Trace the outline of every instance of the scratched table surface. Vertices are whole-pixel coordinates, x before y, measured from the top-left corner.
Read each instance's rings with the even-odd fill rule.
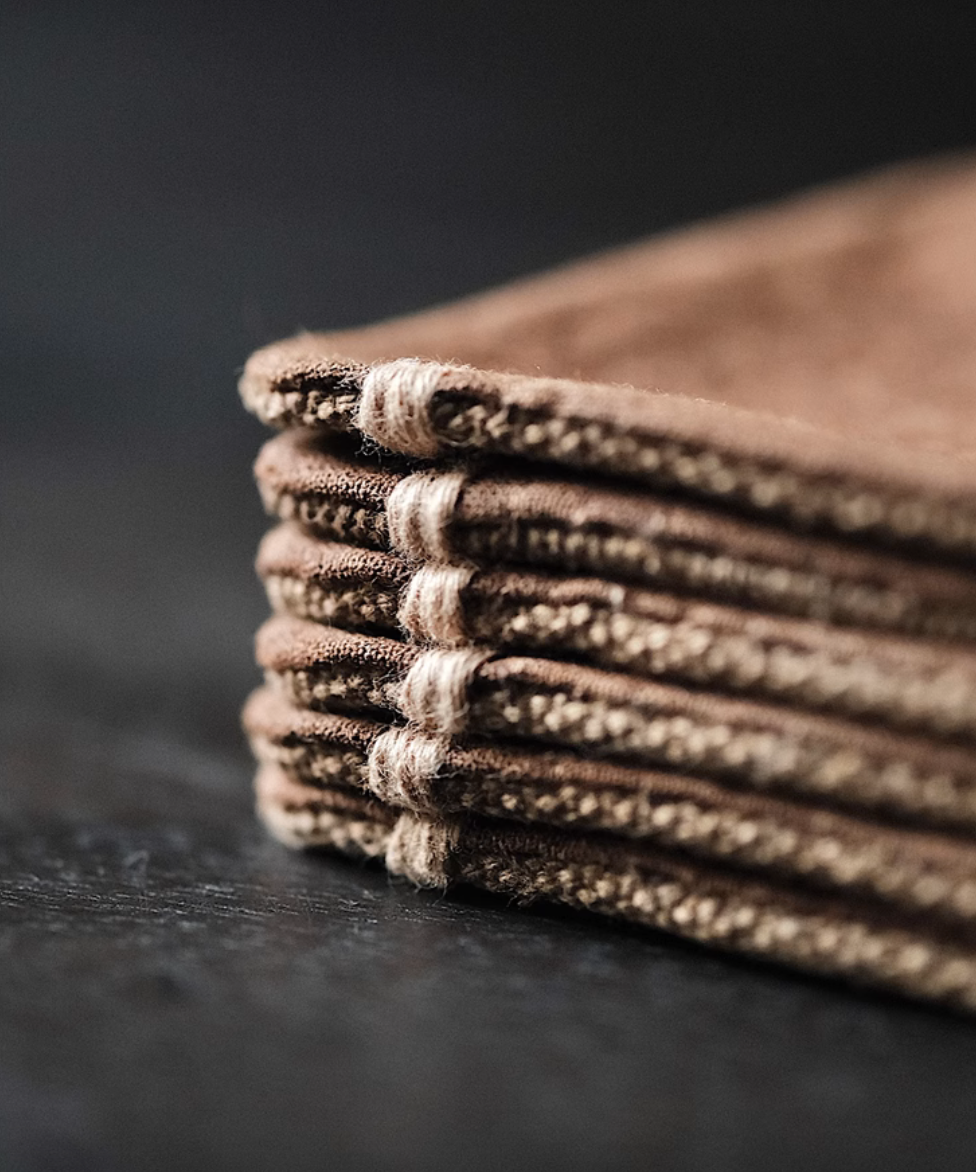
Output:
[[[702,951],[666,938],[544,908],[521,910],[477,893],[415,894],[363,864],[294,855],[265,838],[251,814],[249,760],[237,725],[241,701],[256,681],[250,638],[266,610],[250,565],[263,524],[248,468],[263,434],[235,402],[235,372],[251,348],[303,325],[346,325],[445,299],[589,250],[883,161],[973,140],[971,36],[938,6],[819,4],[809,17],[771,0],[745,5],[598,6],[576,25],[561,4],[285,3],[181,6],[104,2],[75,6],[11,1],[0,37],[3,251],[0,312],[0,1168],[5,1172],[156,1169],[811,1169],[961,1170],[975,1167],[976,1022]]]

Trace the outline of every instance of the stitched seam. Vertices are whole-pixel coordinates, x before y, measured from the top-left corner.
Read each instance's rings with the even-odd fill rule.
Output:
[[[964,672],[888,663],[874,663],[776,644],[766,645],[745,635],[725,634],[688,621],[661,622],[591,604],[529,604],[508,611],[499,601],[485,603],[465,620],[460,594],[471,577],[471,569],[432,566],[419,569],[399,598],[394,592],[361,588],[331,590],[296,578],[272,576],[264,579],[273,608],[302,617],[352,627],[374,626],[396,633],[399,623],[413,639],[455,646],[467,641],[579,654],[597,663],[650,676],[662,676],[785,700],[855,718],[884,717],[889,723],[945,736],[976,735],[976,686]]]
[[[385,514],[370,507],[350,504],[328,493],[293,493],[271,489],[260,485],[262,500],[267,512],[284,520],[296,520],[308,528],[339,541],[379,549],[390,548]]]
[[[327,624],[356,629],[365,626],[381,628],[385,631],[397,631],[400,593],[364,584],[346,586],[330,585],[326,586],[288,575],[268,573],[263,580],[270,604],[275,611]]]
[[[481,735],[497,734],[552,743],[566,747],[737,781],[755,789],[791,792],[859,807],[913,815],[936,824],[971,829],[976,825],[976,778],[949,772],[927,772],[900,758],[869,755],[842,743],[793,738],[782,734],[596,700],[580,700],[566,692],[548,690],[538,683],[509,682],[468,689],[466,728]],[[279,673],[278,679],[300,705],[327,708],[338,689],[334,667],[324,672],[317,667],[304,672]],[[372,680],[362,690],[375,688],[386,704],[397,704],[397,686]],[[340,703],[349,704],[348,693],[340,693]],[[316,693],[320,674],[323,688]]]
[[[566,572],[580,570],[643,580],[656,586],[671,587],[726,602],[773,607],[785,613],[848,624],[863,624],[940,638],[976,639],[976,613],[932,600],[922,600],[891,589],[722,554],[624,533],[607,534],[585,527],[531,526],[512,531],[485,524],[466,527],[457,540],[476,561],[488,565],[504,560],[524,561],[534,565],[555,566]]]
[[[382,672],[336,663],[304,669],[286,669],[267,673],[268,684],[284,691],[298,706],[316,709],[358,712],[362,709],[374,709],[386,713],[396,710],[395,689]]]
[[[671,877],[654,879],[627,868],[614,872],[604,866],[503,858],[478,858],[466,853],[460,866],[456,855],[451,860],[456,878],[527,900],[543,898],[660,928],[700,942],[802,966],[809,969],[883,984],[892,988],[972,1010],[976,1007],[976,962],[969,952],[899,930],[876,928],[867,923],[801,911],[732,894],[701,891]],[[303,809],[287,809],[264,802],[259,809],[268,828],[290,846],[328,846],[375,856],[389,851],[392,833],[378,823]],[[421,875],[419,880],[445,883],[450,877],[446,858],[439,873]],[[393,858],[394,868],[404,862]]]
[[[608,830],[633,838],[646,839],[709,859],[789,876],[822,888],[857,891],[911,910],[923,910],[969,922],[976,918],[976,878],[972,867],[917,859],[909,852],[885,846],[884,841],[860,839],[845,833],[819,833],[790,824],[781,818],[754,816],[685,799],[666,800],[623,788],[500,782],[488,777],[460,790],[453,784],[448,792],[459,805],[474,804],[484,814],[576,828]]]
[[[327,846],[348,853],[363,853],[371,857],[386,855],[391,829],[370,819],[355,819],[346,814],[340,814],[326,810],[315,810],[307,807],[295,808],[261,799],[258,805],[258,812],[267,829],[280,841],[291,847],[300,848]]]
[[[471,703],[471,727],[481,732],[531,738],[686,771],[691,770],[743,782],[756,789],[782,790],[859,806],[912,813],[933,821],[970,827],[976,824],[976,787],[971,777],[947,773],[924,773],[903,760],[870,756],[842,744],[796,739],[780,734],[593,700],[584,702],[565,692],[548,692],[534,685],[513,683],[480,690]]]
[[[742,693],[756,692],[780,700],[799,701],[802,706],[837,711],[857,717],[884,716],[891,723],[922,727],[940,734],[976,733],[976,681],[963,673],[911,665],[906,669],[897,664],[849,658],[777,644],[767,645],[744,634],[725,634],[689,621],[668,622],[651,620],[587,603],[557,605],[538,603],[506,612],[496,601],[468,622],[482,637],[506,645],[521,645],[536,649],[556,648],[583,654],[602,663],[651,676],[672,676],[698,684],[719,685]]]
[[[611,423],[554,415],[547,411],[510,406],[499,409],[478,402],[456,411],[448,400],[433,412],[433,424],[450,446],[475,446],[504,454],[519,455],[629,473],[654,485],[747,505],[758,512],[784,516],[803,526],[827,525],[843,534],[866,534],[888,541],[913,543],[926,540],[950,552],[976,552],[976,513],[961,505],[917,494],[892,491],[851,480],[828,478],[710,447],[636,431],[622,430]]]

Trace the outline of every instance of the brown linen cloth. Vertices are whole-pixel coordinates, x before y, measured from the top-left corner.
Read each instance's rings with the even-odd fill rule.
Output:
[[[279,614],[258,632],[258,657],[268,681],[244,717],[259,760],[258,805],[271,830],[294,845],[332,845],[386,858],[389,869],[431,886],[458,879],[530,899],[541,896],[648,923],[725,947],[976,1009],[975,773],[971,684],[976,626],[976,427],[969,408],[976,367],[976,165],[965,160],[906,168],[609,255],[443,309],[352,333],[302,337],[255,354],[240,381],[245,403],[270,424],[294,429],[265,445],[256,472],[268,511],[303,524],[280,530],[262,547],[262,571]],[[362,548],[331,551],[308,533]]]
[[[972,574],[782,530],[701,507],[690,507],[645,491],[612,489],[605,481],[547,475],[515,475],[509,466],[492,470],[410,470],[400,465],[383,466],[298,428],[271,439],[261,450],[254,471],[267,511],[297,521],[319,537],[373,549],[393,550],[408,561],[469,563],[486,567],[509,564],[591,575],[768,611],[928,637],[973,640],[976,635],[976,579]]]
[[[776,617],[589,578],[558,577],[524,571],[486,570],[439,564],[416,567],[391,554],[318,540],[293,522],[272,529],[260,545],[256,566],[275,611],[346,628],[444,646],[483,645],[502,651],[581,659],[598,666],[710,689],[747,695],[941,736],[976,739],[976,649]]]
[[[933,922],[929,916],[896,914],[873,903],[843,900],[711,867],[690,856],[659,850],[646,843],[467,815],[435,818],[395,809],[373,798],[331,786],[316,788],[300,785],[274,766],[261,766],[257,780],[258,809],[269,830],[293,847],[330,846],[354,855],[384,858],[389,870],[423,886],[442,887],[461,881],[526,902],[544,899],[662,929],[719,948],[924,998],[969,1012],[976,1010],[976,948],[969,932]]]
[[[906,911],[926,911],[934,917],[976,928],[976,845],[947,836],[904,829],[679,774],[623,766],[518,744],[434,743],[410,729],[375,720],[297,708],[267,686],[254,693],[244,708],[243,723],[258,761],[277,767],[299,787],[359,789],[392,805],[431,816],[465,812],[645,840],[721,864],[791,880],[803,886],[870,899]]]
[[[435,311],[358,331],[300,337],[258,352],[248,363],[240,384],[245,403],[267,422],[354,430],[387,448],[422,458],[452,452],[530,457],[642,481],[785,522],[972,559],[976,551],[976,426],[976,165],[968,158],[908,166],[625,249]]]
[[[753,789],[773,791],[825,804],[878,812],[895,820],[948,827],[971,833],[976,827],[976,775],[973,752],[962,747],[776,705],[718,695],[557,660],[498,654],[485,647],[425,648],[382,637],[350,632],[280,615],[266,622],[257,635],[257,658],[269,682],[298,706],[404,718],[430,738],[503,736],[644,766],[678,769]]]

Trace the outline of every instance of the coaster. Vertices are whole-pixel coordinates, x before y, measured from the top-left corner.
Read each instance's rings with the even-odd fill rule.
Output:
[[[433,818],[408,811],[400,812],[368,798],[336,802],[334,790],[298,787],[275,766],[261,766],[256,782],[258,810],[270,831],[291,847],[331,847],[349,854],[384,859],[388,869],[420,886],[442,888],[459,883],[470,884],[523,903],[544,900],[658,929],[723,950],[918,997],[968,1012],[976,1011],[976,949],[968,933],[935,925],[929,917],[902,915],[850,899],[840,900],[725,870],[642,843],[470,816]]]
[[[474,568],[434,563],[417,568],[392,555],[318,540],[290,522],[271,530],[260,545],[256,566],[275,611],[355,630],[408,638],[420,645],[461,646],[472,643],[493,647],[496,651],[578,659],[601,667],[734,694],[738,693],[939,736],[976,738],[976,652],[972,648],[904,639],[767,615],[588,578],[559,577],[523,571],[479,571]]]
[[[676,773],[637,769],[512,743],[476,744],[429,737],[411,728],[296,708],[265,687],[252,694],[242,720],[257,760],[275,767],[290,781],[292,798],[314,804],[317,790],[365,792],[395,807],[433,816],[467,813],[643,840],[730,867],[777,876],[805,886],[877,900],[884,904],[976,927],[976,845],[947,836],[909,830]]]
[[[921,548],[970,559],[976,554],[976,421],[971,392],[976,382],[976,165],[969,159],[912,165],[592,259],[438,310],[359,331],[298,337],[260,351],[247,363],[240,386],[246,406],[271,425],[347,429],[389,450],[415,457],[486,454],[587,469],[725,505],[798,528],[814,527],[861,540]]]
[[[355,456],[313,433],[295,430],[271,439],[260,452],[254,471],[267,511],[283,519],[294,519],[320,538],[395,553],[412,564],[443,563],[491,568],[509,565],[598,577],[609,582],[642,584],[656,590],[823,621],[929,637],[972,641],[976,636],[976,582],[971,574],[790,532],[638,491],[613,490],[606,481],[562,479],[543,473],[528,479],[513,476],[509,466],[493,471],[425,468],[415,472]]]
[[[257,659],[269,682],[298,706],[400,719],[433,736],[496,737],[542,743],[594,757],[674,769],[839,806],[882,811],[902,819],[972,831],[976,826],[976,775],[973,754],[963,748],[771,704],[735,699],[557,660],[499,655],[489,648],[427,649],[385,638],[344,631],[280,615],[269,620],[257,633]]]

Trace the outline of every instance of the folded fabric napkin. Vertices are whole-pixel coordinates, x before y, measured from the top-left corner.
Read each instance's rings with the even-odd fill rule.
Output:
[[[258,807],[271,830],[292,845],[328,845],[384,858],[391,870],[430,885],[462,880],[525,898],[545,897],[655,925],[707,942],[976,1009],[976,471],[969,395],[976,379],[976,167],[966,160],[913,166],[638,246],[435,311],[353,333],[303,336],[256,353],[240,381],[245,404],[284,432],[263,447],[255,469],[265,508],[281,522],[263,541],[257,563],[275,614],[256,641],[267,684],[248,702],[243,721],[259,762]]]
[[[269,620],[257,634],[257,659],[272,686],[296,704],[314,709],[378,713],[407,720],[418,732],[435,737],[503,736],[549,744],[598,757],[694,771],[755,789],[779,791],[858,808],[882,810],[904,820],[971,829],[976,827],[976,776],[972,749],[891,732],[885,728],[811,714],[800,708],[762,704],[544,658],[496,655],[485,647],[429,648],[282,617]]]
[[[602,478],[557,479],[541,468],[530,478],[514,478],[507,467],[424,467],[416,471],[382,465],[342,452],[331,439],[295,430],[272,439],[260,452],[254,471],[267,511],[284,519],[295,519],[318,537],[396,552],[408,561],[493,565],[502,562],[598,575],[609,580],[638,583],[757,608],[830,621],[961,640],[976,637],[976,581],[970,573],[955,567],[929,564],[776,528],[649,493],[613,491]]]
[[[518,742],[469,743],[418,737],[414,730],[382,721],[298,707],[267,686],[255,692],[245,707],[243,721],[257,759],[289,779],[288,797],[305,807],[323,799],[314,791],[324,788],[364,792],[396,808],[433,817],[464,812],[646,840],[731,866],[788,878],[799,885],[854,894],[905,910],[924,911],[947,922],[971,926],[976,922],[976,855],[969,843],[731,787],[702,778],[587,759]]]
[[[299,337],[255,353],[240,380],[244,402],[266,422],[352,430],[390,450],[425,458],[448,453],[507,455],[597,470],[797,525],[971,558],[976,551],[976,416],[971,409],[976,370],[976,165],[967,159],[908,167],[597,258],[451,307],[361,331]]]

